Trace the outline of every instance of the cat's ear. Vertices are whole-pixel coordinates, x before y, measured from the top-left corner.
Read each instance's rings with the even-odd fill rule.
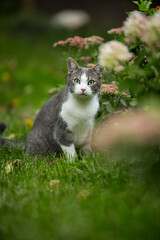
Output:
[[[78,68],[78,64],[74,61],[74,58],[73,60],[70,56],[68,59],[68,74],[70,74],[75,71],[77,71],[79,67]]]
[[[92,71],[96,72],[100,77],[101,77],[104,70],[104,69],[100,64],[96,64],[93,68],[92,66]]]

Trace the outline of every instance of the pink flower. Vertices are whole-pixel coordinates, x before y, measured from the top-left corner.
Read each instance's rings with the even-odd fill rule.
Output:
[[[128,17],[124,23],[123,29],[124,33],[126,39],[125,40],[126,43],[130,43],[135,42],[137,38],[142,38],[146,31],[148,26],[148,21],[145,15],[138,11],[133,11]]]
[[[94,35],[92,36],[91,36],[87,38],[85,38],[85,39],[89,45],[92,45],[99,44],[99,45],[103,43],[104,40],[105,39],[99,36]]]
[[[72,37],[68,38],[64,41],[59,41],[53,44],[53,47],[62,46],[68,46],[75,47],[79,48],[88,47],[89,45],[102,44],[102,42],[105,40],[101,37],[97,36],[92,36],[87,38],[83,38],[79,36],[74,36],[76,37]]]
[[[123,31],[122,27],[117,27],[119,28],[114,28],[109,30],[108,32],[107,30],[108,34],[114,34],[121,35]]]
[[[89,68],[91,68],[95,66],[96,65],[92,63],[88,63],[87,66]]]
[[[82,48],[88,45],[87,44],[87,43],[85,39],[81,37],[77,36],[76,36],[72,38],[68,38],[66,41],[67,44],[68,42],[69,46],[73,46],[77,47]]]
[[[99,49],[99,62],[104,68],[109,69],[120,72],[120,71],[124,70],[123,64],[124,64],[130,60],[133,56],[133,54],[129,52],[129,50],[127,46],[120,42],[115,40],[108,42],[101,45]]]
[[[146,45],[150,47],[150,49],[154,52],[160,49],[160,10],[158,10],[158,12],[157,10],[149,21],[148,19],[148,27],[146,31],[145,30],[145,34],[143,34],[142,40]]]
[[[91,57],[89,56],[83,56],[79,58],[81,61],[90,61],[91,59]]]
[[[66,41],[59,41],[55,43],[54,42],[53,47],[61,46],[64,46],[66,43]]]
[[[110,94],[115,94],[113,95],[118,94],[118,87],[116,85],[112,84],[102,84],[101,94],[109,93]]]
[[[85,39],[81,37],[78,36],[74,36],[76,37],[66,39],[65,41],[59,41],[53,44],[54,47],[61,46],[66,46],[64,45],[79,47],[77,48],[82,48],[87,46],[87,43]]]
[[[114,69],[116,72],[120,72],[125,70],[125,67],[121,65],[119,65],[114,68]]]

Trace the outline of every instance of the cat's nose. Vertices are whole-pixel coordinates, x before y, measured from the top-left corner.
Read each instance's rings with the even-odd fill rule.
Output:
[[[85,92],[87,90],[83,88],[82,90],[81,88],[82,92]]]

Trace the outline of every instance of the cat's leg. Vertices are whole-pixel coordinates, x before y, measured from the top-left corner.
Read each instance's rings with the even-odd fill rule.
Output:
[[[73,161],[75,160],[73,159],[77,156],[74,143],[73,142],[73,134],[68,128],[67,124],[61,119],[60,119],[58,123],[54,134],[54,138],[59,144],[62,150],[67,156],[68,160]]]

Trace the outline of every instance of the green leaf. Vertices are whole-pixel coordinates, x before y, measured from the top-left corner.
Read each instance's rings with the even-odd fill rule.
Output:
[[[146,6],[147,10],[149,10],[150,6],[152,3],[148,3]]]
[[[139,5],[139,2],[137,1],[131,1],[134,3],[138,5]]]
[[[124,107],[128,107],[127,106],[126,102],[122,99],[120,99],[120,101]]]
[[[157,10],[154,8],[150,8],[152,9],[149,9],[148,13],[151,14],[155,12]]]
[[[138,2],[139,1],[134,1],[132,2],[138,5],[138,9],[146,14],[148,14],[149,9],[151,4],[152,4],[152,0],[147,1],[149,0],[141,0]]]

